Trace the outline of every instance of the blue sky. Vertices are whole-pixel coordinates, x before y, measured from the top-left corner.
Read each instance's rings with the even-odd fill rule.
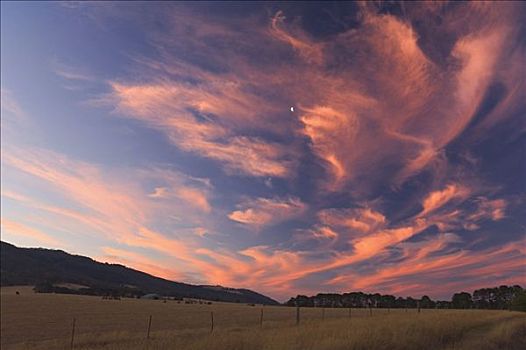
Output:
[[[3,2],[1,32],[2,146],[2,239],[18,245],[56,248],[130,266],[166,278],[188,282],[251,288],[281,300],[299,293],[362,291],[448,298],[452,292],[502,284],[525,284],[525,117],[525,7],[519,3],[401,4],[373,3],[25,3]]]

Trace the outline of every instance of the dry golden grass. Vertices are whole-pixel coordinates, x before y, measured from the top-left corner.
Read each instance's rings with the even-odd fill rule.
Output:
[[[367,310],[352,309],[352,318],[348,318],[348,309],[325,309],[325,320],[320,309],[301,309],[301,326],[295,326],[295,308],[264,306],[264,323],[262,329],[259,324],[261,306],[254,307],[240,304],[215,303],[211,305],[190,305],[150,300],[125,299],[118,301],[83,296],[34,294],[28,289],[19,289],[22,295],[15,295],[14,288],[6,288],[2,290],[1,311],[1,349],[70,349],[72,318],[76,317],[75,349],[209,349],[214,350],[249,349],[419,349],[526,349],[526,314],[506,311],[450,310],[424,310],[419,314],[414,310],[373,310],[372,318]],[[146,340],[146,335],[149,315],[153,315],[150,339]],[[214,312],[215,330],[210,334],[210,311]]]

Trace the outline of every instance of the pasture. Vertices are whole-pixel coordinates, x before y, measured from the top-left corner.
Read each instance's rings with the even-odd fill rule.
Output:
[[[349,318],[349,309],[301,308],[300,313],[300,324],[296,326],[296,308],[284,307],[221,303],[205,304],[188,304],[172,301],[127,299],[117,300],[103,300],[99,297],[50,294],[36,294],[28,287],[9,287],[1,289],[1,349],[139,349],[209,349],[214,350],[251,349],[443,349],[526,349],[526,314],[517,312],[478,310],[423,310],[419,314],[416,309],[400,310],[373,309],[371,315],[367,309],[352,309]],[[147,332],[151,315],[150,336]],[[75,323],[72,345],[73,318]],[[212,312],[214,326],[212,331]]]

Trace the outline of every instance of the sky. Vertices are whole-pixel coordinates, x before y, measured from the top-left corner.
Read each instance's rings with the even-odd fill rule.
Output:
[[[298,294],[358,291],[449,299],[454,292],[508,284],[526,285],[526,6],[519,2],[373,2],[142,3],[138,2],[1,2],[1,239],[20,246],[60,249],[107,262],[118,263],[175,281],[249,288],[283,301]]]

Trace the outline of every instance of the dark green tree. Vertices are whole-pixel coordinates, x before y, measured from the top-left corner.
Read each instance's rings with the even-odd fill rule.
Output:
[[[420,302],[420,306],[425,309],[435,308],[436,303],[432,300],[426,295],[425,295],[421,298]]]
[[[407,297],[406,300],[406,307],[409,308],[416,308],[417,306],[417,300],[416,300],[411,297]]]
[[[521,311],[526,312],[526,291],[522,290],[521,289],[515,296],[511,302],[511,309],[517,311]]]
[[[459,309],[467,309],[472,307],[473,303],[472,298],[470,293],[465,292],[461,292],[459,293],[455,293],[452,298],[452,304],[454,308]]]

